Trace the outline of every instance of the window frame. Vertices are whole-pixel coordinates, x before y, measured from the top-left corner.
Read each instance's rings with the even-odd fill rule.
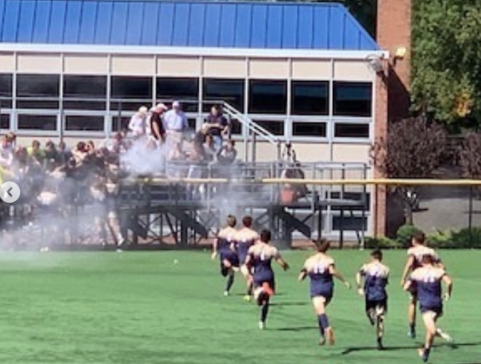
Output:
[[[334,117],[351,118],[375,118],[375,81],[352,81],[332,80],[332,113],[331,113]],[[347,113],[340,113],[336,111],[336,96],[337,92],[336,85],[338,84],[359,84],[370,85],[371,89],[369,94],[370,99],[369,103],[370,111],[370,115],[355,115]]]
[[[62,80],[63,74],[61,73],[42,74],[30,73],[16,73],[15,76],[15,81],[14,79],[15,85],[14,89],[15,93],[14,96],[16,100],[25,100],[30,99],[37,100],[35,99],[48,100],[58,100],[59,102],[62,97]],[[32,77],[36,76],[47,77],[58,77],[58,82],[57,84],[58,88],[58,92],[56,96],[50,95],[37,94],[33,95],[23,95],[19,93],[20,78],[26,76]]]
[[[15,110],[13,117],[14,124],[13,127],[14,132],[19,135],[44,136],[58,136],[62,135],[61,125],[60,120],[60,116],[58,112],[52,112],[52,110],[35,110]],[[37,116],[54,116],[56,119],[56,126],[55,130],[47,130],[27,129],[23,129],[19,128],[19,117],[24,115]]]
[[[372,119],[359,118],[361,119],[333,119],[331,130],[331,137],[333,142],[340,143],[363,144],[368,144],[372,142],[374,138],[373,131],[374,133],[373,127],[374,123]],[[365,125],[368,127],[368,133],[369,133],[368,137],[358,137],[360,138],[352,137],[335,137],[335,131],[336,125],[340,124],[344,124]]]
[[[268,114],[247,114],[246,117],[256,123],[259,121],[275,122],[279,122],[284,123],[284,131],[282,135],[278,135],[270,133],[274,135],[274,138],[282,139],[286,139],[289,132],[288,126],[288,122],[289,118],[285,116],[276,115]],[[249,136],[249,131],[246,127],[242,127],[242,132],[243,130],[242,136],[248,138]],[[261,137],[256,137],[260,140],[261,140]],[[263,126],[259,124],[261,127]]]
[[[68,110],[64,112],[61,116],[61,126],[63,127],[62,131],[63,135],[76,137],[77,136],[81,137],[82,136],[104,136],[106,139],[110,134],[110,133],[107,127],[107,120],[108,118],[106,113],[99,111],[95,112],[75,111]],[[93,131],[71,130],[67,130],[66,125],[66,116],[87,117],[91,116],[94,117],[103,117],[103,130],[99,131]]]
[[[310,80],[294,79],[290,79],[290,93],[288,102],[289,102],[290,113],[289,115],[295,118],[302,117],[312,117],[310,118],[328,117],[331,113],[331,98],[334,96],[330,94],[331,86],[331,81],[327,80]],[[325,112],[319,113],[297,113],[294,111],[295,89],[296,83],[312,84],[319,83],[325,84],[326,90],[326,95]]]
[[[247,93],[246,97],[247,101],[247,105],[245,105],[245,114],[260,116],[258,115],[267,116],[273,115],[278,117],[281,116],[288,116],[289,111],[290,107],[289,92],[289,79],[266,79],[252,78],[248,78],[246,85]],[[251,110],[252,99],[251,98],[252,93],[251,90],[251,86],[253,82],[274,83],[284,83],[285,89],[285,100],[284,104],[285,110],[282,112],[275,112],[270,111],[262,112]]]
[[[331,131],[332,125],[332,121],[327,117],[321,118],[303,117],[299,117],[289,117],[289,132],[292,141],[303,142],[328,142]],[[296,123],[316,124],[323,123],[326,125],[326,132],[325,136],[321,137],[321,136],[294,135],[294,124]]]
[[[139,100],[152,100],[151,103],[155,99],[154,90],[154,86],[155,78],[152,76],[133,76],[119,75],[109,74],[109,78],[107,88],[107,99],[110,103],[115,102],[125,101],[129,103],[137,102],[135,101]],[[134,79],[141,79],[150,80],[151,84],[150,85],[150,96],[144,95],[127,96],[123,95],[119,96],[114,94],[114,82],[115,78]]]
[[[211,100],[206,100],[206,84],[208,81],[229,82],[241,82],[242,87],[241,92],[241,98],[240,102],[242,106],[241,108],[237,108],[237,105],[233,105],[232,103],[228,102],[227,103],[235,108],[242,113],[245,113],[247,108],[246,101],[246,86],[249,82],[249,78],[229,78],[211,77],[201,78],[202,88],[201,100],[202,102],[202,113],[209,112],[209,111],[205,109],[209,108],[210,109],[211,104],[219,101],[226,101],[221,97],[211,98]],[[210,105],[209,103],[210,101],[212,101]]]

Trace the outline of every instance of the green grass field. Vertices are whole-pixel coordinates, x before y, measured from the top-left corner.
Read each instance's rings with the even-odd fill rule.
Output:
[[[374,351],[374,332],[363,315],[363,302],[354,289],[349,291],[338,283],[333,303],[329,310],[331,322],[336,332],[336,346],[322,348],[317,346],[318,334],[308,295],[308,282],[298,283],[296,278],[303,261],[310,252],[286,252],[285,257],[293,269],[287,273],[277,270],[278,294],[274,299],[267,331],[260,331],[257,326],[258,314],[256,306],[243,301],[244,284],[239,276],[231,297],[223,297],[224,282],[218,274],[218,263],[210,260],[209,252],[101,253],[4,253],[0,258],[0,362],[9,364],[76,363],[80,364],[195,363],[223,364],[230,363],[260,363],[268,361],[278,364],[306,364],[315,363],[344,364],[353,363],[408,364],[420,361],[415,350],[425,333],[419,324],[417,341],[407,339],[406,318],[407,295],[399,287],[400,272],[405,258],[404,252],[387,252],[385,260],[391,267],[390,310],[386,325],[385,352]],[[480,251],[444,251],[442,256],[454,278],[454,297],[447,305],[441,326],[455,338],[457,347],[442,344],[433,351],[430,362],[440,364],[481,364],[481,341],[479,325],[481,306]],[[368,253],[354,251],[334,252],[338,268],[353,282],[354,274]]]

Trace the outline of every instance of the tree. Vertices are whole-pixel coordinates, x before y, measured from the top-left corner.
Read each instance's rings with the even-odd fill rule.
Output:
[[[459,154],[459,161],[463,176],[467,178],[477,179],[481,179],[481,134],[477,132],[469,131],[465,136],[460,149]]]
[[[432,178],[435,172],[442,164],[448,148],[448,136],[444,127],[436,123],[429,124],[420,118],[409,118],[390,125],[386,138],[379,139],[371,148],[371,159],[374,166],[387,178],[413,179],[418,178]],[[417,188],[409,185],[392,186],[392,192],[396,193],[402,201],[405,208],[406,224],[413,224],[413,209],[417,202]]]
[[[451,127],[468,122],[481,123],[481,105],[479,101],[481,94],[481,8],[479,0],[424,0],[422,1],[413,1],[412,56],[412,94],[413,106],[415,110],[432,113],[435,119],[448,123]]]

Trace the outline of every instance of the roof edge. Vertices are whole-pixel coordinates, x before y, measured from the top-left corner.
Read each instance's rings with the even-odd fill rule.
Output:
[[[389,52],[381,50],[322,50],[300,49],[267,49],[245,48],[197,47],[177,47],[102,45],[76,45],[54,44],[20,43],[0,43],[0,52],[43,53],[62,53],[103,54],[146,55],[194,56],[199,56],[257,58],[299,58],[322,59],[334,59],[359,60],[368,59],[374,56],[384,59],[389,59]]]

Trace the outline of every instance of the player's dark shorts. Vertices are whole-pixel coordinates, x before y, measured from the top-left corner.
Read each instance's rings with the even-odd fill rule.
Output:
[[[428,312],[433,312],[435,313],[437,317],[441,317],[443,314],[443,306],[426,306],[420,305],[420,310],[422,314],[424,314]]]
[[[275,291],[276,287],[274,276],[268,279],[256,279],[254,276],[253,284],[253,288],[255,289],[261,287],[265,284],[268,284],[270,288],[272,288],[273,291]]]
[[[382,310],[383,312],[387,312],[388,309],[387,298],[380,300],[372,300],[366,299],[365,304],[365,309],[366,311],[377,310]]]
[[[236,268],[239,267],[239,264],[237,256],[234,252],[228,251],[224,251],[226,252],[222,252],[219,254],[220,264],[220,271],[221,275],[225,277],[229,274],[230,268],[232,267]],[[224,262],[226,261],[230,263],[230,267],[225,265]]]
[[[333,297],[333,289],[332,289],[328,287],[323,288],[321,287],[317,288],[311,287],[310,294],[311,299],[318,297],[322,297],[325,299],[325,303],[326,305],[330,303]]]
[[[245,265],[247,258],[248,255],[247,252],[243,253],[244,252],[241,252],[237,254],[239,263],[240,266]]]

